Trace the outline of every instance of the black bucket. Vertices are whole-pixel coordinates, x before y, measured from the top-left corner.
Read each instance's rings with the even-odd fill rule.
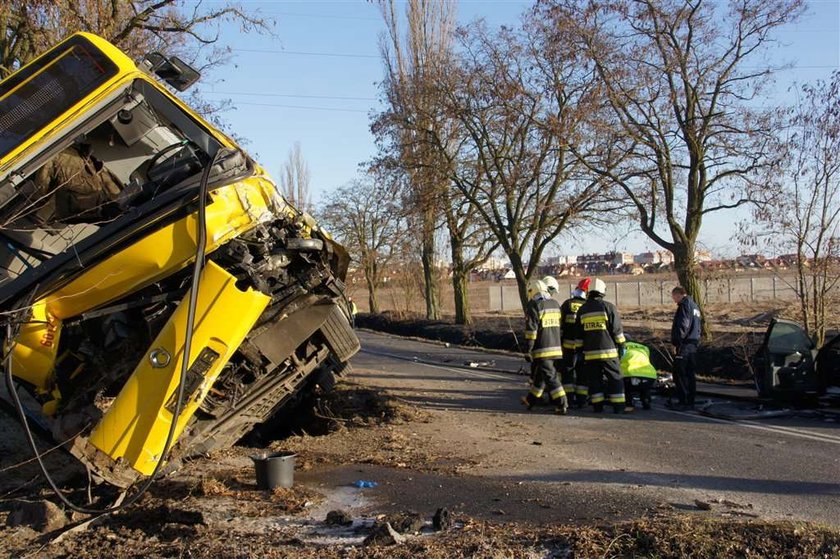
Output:
[[[293,452],[285,451],[276,453],[265,453],[250,457],[254,462],[257,485],[259,489],[269,490],[279,487],[289,488],[293,486],[295,458],[296,454]]]

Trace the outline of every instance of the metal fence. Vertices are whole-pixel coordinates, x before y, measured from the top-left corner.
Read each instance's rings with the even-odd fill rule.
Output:
[[[795,291],[791,286],[795,278],[794,274],[779,276],[772,273],[747,277],[735,275],[727,277],[702,279],[701,283],[707,302],[732,304],[767,301],[791,301],[796,299]],[[672,304],[670,294],[673,287],[677,285],[676,277],[662,276],[650,278],[643,276],[638,278],[624,277],[612,279],[608,276],[600,276],[607,284],[606,299],[621,307],[650,307]],[[469,295],[471,310],[475,313],[509,311],[521,311],[517,286],[512,280],[501,282],[482,281],[469,284]],[[424,313],[425,309],[422,294],[418,286],[408,289],[395,286],[387,286],[377,291],[381,310]],[[451,286],[444,284],[439,295],[443,312],[449,314],[454,312]],[[368,310],[367,291],[360,286],[351,286],[351,293],[363,313]],[[579,278],[574,278],[568,281],[559,281],[561,294],[558,298],[563,299],[574,289]]]
[[[706,303],[732,303],[780,300],[788,301],[796,299],[796,293],[789,283],[793,278],[774,276],[736,277],[701,280]],[[605,299],[624,307],[639,307],[658,306],[671,303],[670,292],[678,283],[673,279],[611,281],[607,278],[604,278],[607,288]],[[521,309],[516,285],[504,284],[490,285],[489,311],[509,311]],[[576,283],[560,282],[561,298],[575,289]]]

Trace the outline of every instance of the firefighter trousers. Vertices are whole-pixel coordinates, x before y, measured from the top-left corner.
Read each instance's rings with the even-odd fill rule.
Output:
[[[620,368],[620,364],[617,358],[594,360],[584,361],[583,369],[589,382],[589,394],[593,407],[597,411],[602,410],[605,402],[610,404],[616,409],[623,408],[625,404],[624,386]]]
[[[581,355],[573,349],[565,351],[562,359],[555,362],[562,374],[561,380],[565,391],[567,395],[570,399],[574,398],[575,403],[581,407],[586,405],[589,393],[589,387],[583,367],[583,360]]]
[[[527,400],[530,406],[532,406],[540,401],[546,389],[549,395],[551,402],[559,407],[566,407],[567,403],[565,392],[557,377],[553,359],[534,359],[531,364],[531,389],[527,396]]]

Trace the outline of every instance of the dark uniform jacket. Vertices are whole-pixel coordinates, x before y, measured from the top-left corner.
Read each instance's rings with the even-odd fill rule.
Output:
[[[698,306],[687,294],[680,302],[674,316],[671,333],[671,341],[674,346],[678,348],[687,344],[698,344],[700,339],[701,331],[701,314]]]
[[[37,198],[47,200],[36,214],[45,224],[54,221],[73,223],[92,223],[103,219],[107,204],[117,198],[121,191],[121,184],[101,162],[90,156],[84,157],[75,147],[69,147],[42,166],[34,175],[33,179]]]
[[[562,338],[562,345],[563,349],[569,351],[574,350],[577,346],[577,342],[581,337],[576,327],[576,320],[579,308],[587,301],[583,298],[573,297],[563,302],[561,306]]]
[[[525,338],[528,342],[530,355],[534,359],[555,359],[562,356],[561,323],[561,313],[560,304],[552,298],[542,295],[538,295],[530,300],[526,307],[526,321]]]
[[[619,358],[618,346],[624,344],[625,340],[619,315],[615,307],[611,302],[604,301],[602,297],[595,296],[590,298],[579,308],[576,323],[576,328],[580,336],[576,345],[583,350],[584,361],[606,360]]]

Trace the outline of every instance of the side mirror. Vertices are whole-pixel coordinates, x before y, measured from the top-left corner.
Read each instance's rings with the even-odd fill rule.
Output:
[[[146,70],[156,75],[177,90],[183,92],[193,85],[200,77],[200,73],[194,68],[176,56],[168,57],[158,52],[153,52],[146,55],[143,60],[143,64]]]

